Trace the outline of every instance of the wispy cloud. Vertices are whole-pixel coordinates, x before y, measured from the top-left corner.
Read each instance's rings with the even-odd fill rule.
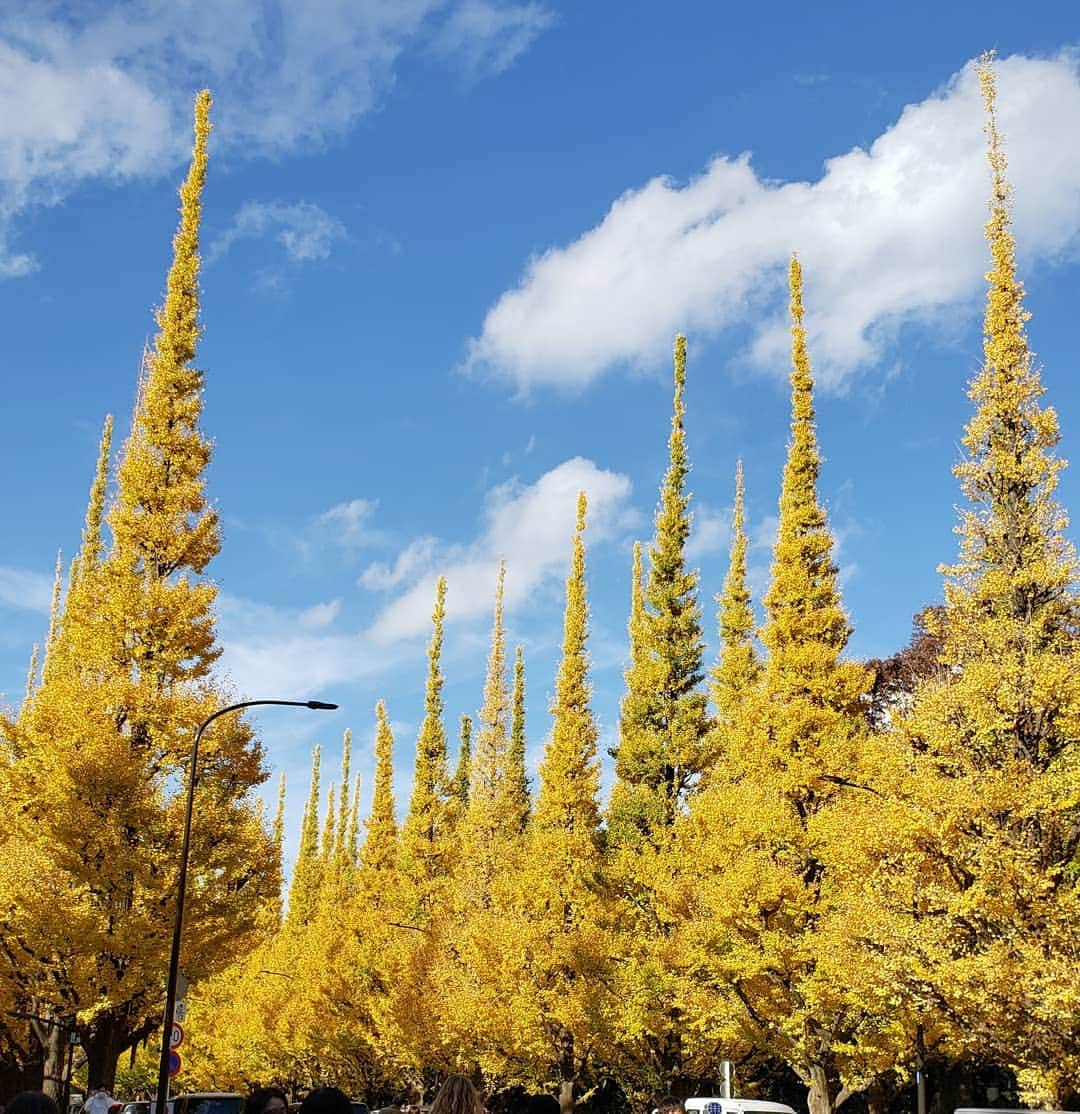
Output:
[[[388,591],[407,581],[418,572],[429,568],[439,552],[440,546],[438,539],[430,536],[425,536],[413,540],[401,551],[391,563],[375,562],[364,569],[359,578],[359,585],[371,591]]]
[[[170,173],[189,146],[190,90],[208,84],[221,99],[215,114],[215,145],[245,157],[275,155],[333,140],[379,103],[403,54],[434,46],[451,63],[475,75],[504,70],[547,24],[546,9],[534,2],[479,0],[374,0],[362,3],[310,0],[302,4],[280,4],[270,0],[235,0],[222,4],[175,3],[170,0],[104,0],[96,4],[66,5],[57,0],[43,0],[33,5],[6,5],[0,15],[0,261],[0,278],[28,273],[36,265],[30,253],[12,247],[12,217],[29,206],[54,204],[85,180],[119,180]]]
[[[219,259],[238,241],[271,237],[283,248],[290,261],[298,263],[324,260],[328,258],[335,242],[346,237],[346,229],[341,222],[314,203],[247,202],[239,209],[230,225],[211,245],[207,253],[208,262]]]
[[[541,586],[565,575],[578,491],[585,490],[589,499],[588,544],[597,543],[637,521],[629,503],[631,485],[627,476],[600,468],[591,461],[579,457],[565,461],[528,485],[514,479],[489,491],[480,534],[471,544],[450,545],[427,538],[411,543],[391,566],[373,566],[364,573],[373,586],[396,586],[405,582],[409,586],[383,609],[370,629],[371,638],[385,644],[422,634],[428,630],[436,577],[446,575],[448,582],[447,619],[458,620],[487,613],[491,607],[499,558],[504,556],[507,562],[506,605],[512,611],[527,602]],[[397,577],[396,572],[410,550],[404,563],[408,571]]]
[[[51,608],[53,577],[36,571],[0,566],[0,604],[11,608],[48,614]]]
[[[224,593],[217,598],[219,641],[224,649],[218,669],[242,694],[301,692],[306,698],[336,686],[383,675],[394,667],[398,648],[385,646],[376,648],[360,634],[336,632],[303,622],[316,614],[315,607],[305,611],[280,607]]]
[[[337,504],[319,515],[316,521],[316,529],[334,543],[347,548],[359,548],[382,539],[382,534],[371,525],[371,520],[377,507],[377,502],[362,498],[358,498]]]
[[[710,336],[738,322],[752,324],[751,364],[776,372],[784,368],[789,339],[782,294],[787,260],[796,249],[805,264],[810,341],[822,384],[837,389],[859,371],[885,363],[895,333],[908,320],[941,322],[943,311],[978,294],[986,265],[982,231],[989,186],[981,106],[974,68],[969,64],[940,91],[911,106],[871,145],[830,159],[818,181],[777,182],[758,177],[748,155],[716,157],[699,177],[683,185],[661,176],[618,197],[602,222],[569,245],[552,248],[529,261],[517,287],[504,293],[487,313],[481,333],[468,344],[467,370],[510,380],[523,390],[542,385],[576,390],[614,369],[659,364],[676,330]],[[1022,251],[1032,258],[1052,259],[1076,241],[1080,220],[1080,56],[1073,51],[1051,59],[1009,57],[998,64],[1000,117],[1016,192],[1016,227]]]
[[[731,508],[717,509],[703,503],[698,503],[693,511],[693,527],[686,548],[686,558],[693,563],[704,557],[719,553],[727,549],[731,538]]]
[[[321,629],[330,625],[340,613],[342,601],[339,597],[333,600],[317,604],[300,613],[297,619],[298,624],[305,629]]]
[[[471,75],[487,72],[499,73],[507,69],[532,43],[540,34],[555,22],[554,14],[542,4],[537,2],[507,4],[486,0],[465,0],[451,12],[434,39],[433,46],[436,52],[446,56],[462,58]]]

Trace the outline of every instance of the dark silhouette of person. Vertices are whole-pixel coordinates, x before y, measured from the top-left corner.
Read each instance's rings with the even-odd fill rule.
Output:
[[[352,1106],[351,1101],[340,1089],[330,1086],[324,1086],[316,1089],[309,1093],[300,1105],[300,1114],[352,1114]]]
[[[40,1091],[25,1091],[16,1095],[5,1107],[5,1114],[59,1114],[58,1106],[51,1097]]]

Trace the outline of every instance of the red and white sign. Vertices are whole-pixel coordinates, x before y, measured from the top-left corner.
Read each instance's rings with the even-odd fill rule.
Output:
[[[184,1037],[184,1031],[179,1022],[174,1022],[171,1028],[170,1043],[170,1049],[176,1049],[182,1044]]]

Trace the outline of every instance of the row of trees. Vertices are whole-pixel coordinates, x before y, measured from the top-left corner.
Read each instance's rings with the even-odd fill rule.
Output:
[[[372,812],[361,825],[347,739],[340,787],[323,810],[317,758],[287,905],[280,903],[281,808],[268,826],[251,801],[265,775],[260,748],[242,721],[224,722],[206,752],[184,965],[192,980],[186,1081],[205,1085],[332,1080],[370,1093],[464,1068],[494,1085],[550,1086],[564,1111],[609,1079],[634,1099],[705,1085],[722,1060],[785,1063],[806,1085],[811,1114],[828,1114],[857,1090],[876,1108],[924,1058],[990,1057],[1015,1069],[1027,1096],[1062,1104],[1080,1087],[1080,858],[1076,561],[1056,495],[1058,428],[1028,347],[990,65],[982,67],[992,181],[984,366],[969,388],[973,406],[957,471],[966,499],[958,562],[945,570],[944,603],[924,618],[934,650],[915,679],[875,690],[873,671],[844,657],[849,631],[817,483],[820,464],[798,260],[791,261],[792,415],[772,567],[759,627],[747,584],[742,471],[738,470],[730,564],[719,603],[720,657],[707,671],[698,578],[684,558],[691,525],[684,415],[686,340],[677,338],[670,457],[649,546],[635,548],[626,677],[611,799],[601,804],[596,722],[590,707],[584,496],[579,501],[550,731],[534,795],[525,776],[524,660],[507,667],[500,571],[483,705],[475,722],[463,718],[457,769],[451,770],[440,661],[447,585],[439,581],[411,799],[400,825],[392,792],[393,739],[384,705],[378,705]],[[120,1054],[159,1023],[180,816],[176,791],[190,726],[226,697],[214,681],[213,588],[201,576],[217,548],[216,521],[202,499],[208,446],[198,430],[202,378],[196,370],[199,199],[205,175],[209,96],[202,95],[164,307],[107,513],[108,427],[81,548],[21,709],[4,723],[0,799],[10,823],[0,834],[0,1055],[18,1068],[43,1050],[47,1083],[58,1074],[64,1018],[82,1030],[93,1076],[109,1080]]]
[[[1080,1087],[1080,776],[1076,561],[1054,493],[1062,462],[1054,454],[1059,432],[1026,341],[1022,286],[1016,275],[1005,160],[995,122],[993,73],[982,66],[992,182],[984,366],[969,388],[973,407],[957,472],[966,500],[958,562],[944,570],[944,604],[924,615],[924,667],[898,684],[843,656],[850,633],[838,586],[832,539],[817,489],[820,462],[798,260],[791,261],[791,436],[781,486],[779,524],[760,628],[748,588],[742,469],[737,470],[731,560],[719,603],[720,661],[706,672],[698,576],[684,559],[691,523],[684,417],[686,340],[676,339],[670,457],[648,550],[635,549],[626,676],[612,795],[603,809],[588,670],[584,495],[580,498],[566,593],[563,647],[536,796],[525,782],[520,651],[510,689],[504,641],[500,571],[483,705],[475,726],[465,718],[456,771],[450,771],[440,660],[447,583],[439,581],[411,799],[400,827],[391,793],[392,736],[379,704],[374,799],[362,848],[346,749],[339,807],[332,793],[319,840],[320,790],[316,765],[288,905],[279,928],[241,963],[200,986],[192,1011],[191,1080],[225,1086],[272,1078],[302,1084],[333,1077],[370,1093],[462,1069],[481,1074],[490,1086],[550,1086],[565,1112],[593,1088],[613,1078],[633,1100],[708,1085],[722,1060],[783,1062],[805,1084],[811,1114],[828,1114],[857,1091],[876,1109],[927,1059],[991,1058],[1016,1070],[1025,1097],[1063,1105]]]

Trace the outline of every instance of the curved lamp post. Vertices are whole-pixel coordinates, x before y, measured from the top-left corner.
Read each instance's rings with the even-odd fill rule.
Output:
[[[200,741],[205,730],[213,721],[226,714],[253,706],[272,705],[300,707],[316,710],[336,710],[338,705],[321,701],[253,700],[234,704],[218,710],[198,725],[191,754],[186,800],[184,826],[177,891],[177,900],[167,986],[167,993],[163,1025],[161,1054],[154,1114],[166,1114],[173,1019],[176,1001],[190,845],[194,793],[197,782],[197,767]]]

